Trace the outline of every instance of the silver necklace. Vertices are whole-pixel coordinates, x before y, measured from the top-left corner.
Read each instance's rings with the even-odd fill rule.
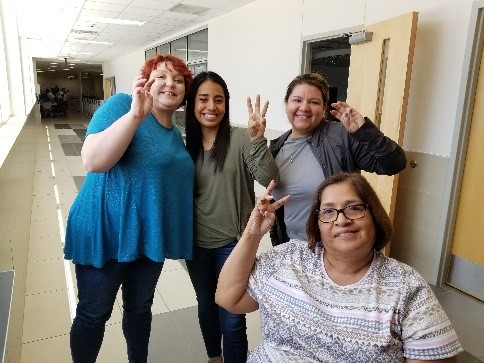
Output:
[[[295,151],[290,154],[289,158],[289,162],[292,163],[297,155],[305,145],[306,143],[306,141],[304,141]]]

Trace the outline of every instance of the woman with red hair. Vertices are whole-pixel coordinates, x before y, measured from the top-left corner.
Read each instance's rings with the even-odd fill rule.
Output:
[[[180,130],[172,122],[173,113],[184,103],[192,82],[192,74],[182,59],[169,55],[157,55],[147,61],[133,83],[133,94],[116,94],[109,98],[95,113],[89,125],[82,151],[83,164],[88,172],[84,183],[70,210],[66,230],[65,257],[75,264],[79,300],[70,334],[71,353],[74,362],[95,362],[102,343],[106,322],[110,317],[118,290],[122,286],[123,310],[122,328],[127,344],[129,362],[146,362],[152,317],[151,310],[156,285],[166,259],[192,259],[193,231],[193,206],[194,164],[185,147]]]

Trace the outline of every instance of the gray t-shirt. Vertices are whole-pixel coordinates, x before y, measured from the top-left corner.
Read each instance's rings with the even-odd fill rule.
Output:
[[[288,138],[277,155],[275,160],[280,172],[280,180],[277,187],[273,192],[273,195],[277,200],[288,194],[292,196],[284,207],[284,219],[286,226],[287,233],[290,239],[294,239],[307,240],[306,225],[314,195],[318,187],[324,179],[324,173],[308,143],[310,135],[298,138]]]

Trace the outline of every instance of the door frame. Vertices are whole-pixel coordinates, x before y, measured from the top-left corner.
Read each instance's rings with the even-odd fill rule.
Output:
[[[432,280],[441,285],[445,283],[450,270],[450,257],[462,181],[466,154],[472,117],[479,68],[484,46],[484,0],[477,0],[472,5],[467,41],[463,64],[457,107],[449,164],[449,171],[446,178],[443,199],[443,208],[446,212],[441,216],[437,241],[442,241],[442,248],[437,248],[435,261],[440,262],[432,267]]]
[[[333,31],[306,36],[302,38],[302,53],[300,74],[308,73],[310,69],[311,53],[311,49],[310,44],[316,42],[327,40],[334,38],[340,37],[344,34],[349,34],[363,30],[364,26],[362,25],[358,26],[338,29]]]

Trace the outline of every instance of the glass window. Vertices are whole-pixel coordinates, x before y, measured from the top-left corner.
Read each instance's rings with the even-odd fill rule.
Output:
[[[172,54],[182,59],[190,65],[193,72],[197,74],[207,69],[208,47],[208,29],[205,29],[189,35],[155,47],[145,51],[145,59],[153,56],[156,54]]]
[[[0,127],[8,120],[11,115],[10,98],[7,73],[5,48],[4,47],[3,38],[4,40],[3,31],[4,33],[3,26],[0,18],[0,83],[3,87],[0,87]]]
[[[172,54],[186,61],[187,61],[187,37],[183,37],[183,38],[178,39],[171,42],[171,54]]]
[[[189,64],[197,63],[202,62],[206,62],[208,54],[208,28],[193,34],[188,35],[188,58],[187,60]]]
[[[192,72],[194,77],[195,76],[202,72],[207,71],[207,63],[198,63],[200,64],[190,65],[189,64],[189,68]]]
[[[152,48],[148,50],[145,53],[145,59],[146,59],[150,58],[156,54],[156,48]]]
[[[170,43],[165,43],[167,44],[163,44],[156,47],[156,53],[159,54],[170,54]]]

